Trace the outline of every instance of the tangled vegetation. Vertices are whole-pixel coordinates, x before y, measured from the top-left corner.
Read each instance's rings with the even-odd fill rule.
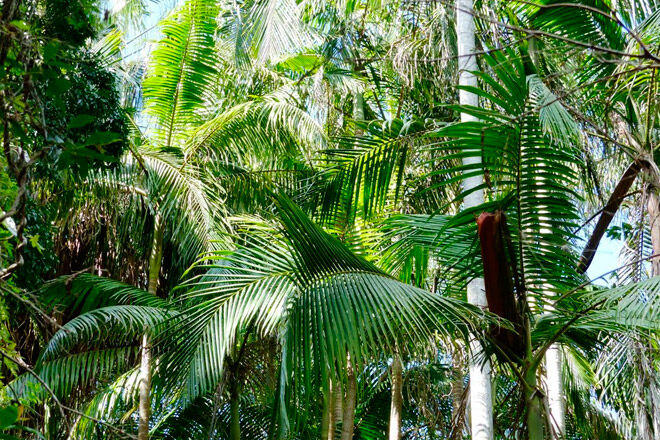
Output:
[[[0,439],[270,440],[573,439],[660,439],[660,92],[660,7],[656,0],[244,0],[0,0],[0,357]]]

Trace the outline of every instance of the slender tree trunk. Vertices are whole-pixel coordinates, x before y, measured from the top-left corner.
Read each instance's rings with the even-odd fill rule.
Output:
[[[538,386],[537,372],[539,366],[536,360],[532,344],[531,331],[531,323],[529,317],[530,311],[526,298],[523,301],[523,313],[525,317],[522,328],[521,335],[524,339],[525,349],[525,357],[521,374],[524,381],[522,385],[526,408],[526,420],[527,424],[528,440],[545,440],[545,433],[544,402],[543,394]]]
[[[333,383],[333,398],[332,419],[330,427],[329,438],[330,440],[334,440],[336,436],[338,429],[342,426],[344,406],[344,393],[341,381],[338,380]]]
[[[549,424],[554,438],[560,439],[565,437],[565,409],[564,394],[562,374],[561,351],[557,344],[553,344],[547,351],[545,355],[546,380],[549,414]]]
[[[341,425],[341,440],[353,440],[354,422],[357,393],[357,386],[356,379],[352,363],[349,354],[347,354],[347,362],[346,367],[347,381],[345,395],[342,391],[341,386],[341,382],[338,381],[334,391],[335,399],[335,425]],[[353,96],[353,116],[355,120],[360,121],[364,120],[364,98],[362,93],[358,92]],[[360,129],[355,131],[357,136],[362,135],[362,130]],[[342,397],[345,399],[342,406]]]
[[[141,359],[139,381],[139,413],[138,440],[149,440],[149,426],[151,415],[151,402],[150,398],[151,382],[151,344],[149,335],[145,333],[142,338],[141,347]],[[155,218],[154,233],[152,247],[149,260],[148,292],[156,296],[157,291],[159,276],[162,264],[163,242],[163,232],[164,227],[162,218],[158,213]]]
[[[524,388],[525,390],[525,397],[527,409],[527,417],[528,439],[531,440],[545,440],[545,421],[543,415],[543,398],[537,388],[536,369],[528,369],[525,376],[526,384]]]
[[[322,412],[321,440],[333,440],[333,437],[329,434],[334,430],[333,403],[333,398],[332,381],[330,381],[327,395],[324,396]]]
[[[561,360],[562,356],[561,349],[558,344],[552,344],[548,349],[544,355],[545,369],[545,380],[547,400],[548,422],[553,439],[563,439],[565,434],[565,401]],[[550,304],[546,304],[545,309],[549,312],[554,311],[554,307]],[[546,293],[550,289],[544,289]]]
[[[149,440],[149,425],[151,414],[150,389],[151,387],[151,348],[149,336],[145,333],[142,337],[141,348],[141,362],[139,372],[139,415],[138,440]]]
[[[160,214],[156,214],[154,222],[154,233],[152,247],[149,259],[148,292],[156,296],[158,285],[160,272],[162,267],[163,245],[164,222]]]
[[[647,395],[650,391],[648,382],[646,376],[646,369],[642,342],[635,340],[634,344],[636,367],[634,402],[636,429],[637,429],[636,436],[637,440],[654,440],[651,424],[649,418],[650,409],[648,404]]]
[[[473,440],[491,440],[493,436],[493,417],[490,361],[483,363],[479,355],[481,348],[478,342],[473,341],[471,345],[473,357],[470,363],[470,399],[471,431]],[[478,68],[474,54],[475,48],[475,33],[472,0],[457,0],[457,27],[459,78],[459,84],[466,86],[477,86],[477,78],[472,72]],[[484,286],[483,279],[475,279],[467,286],[467,296],[470,303],[483,308],[487,307],[487,303]],[[471,208],[484,202],[483,190],[477,190],[465,197],[464,204],[465,208]],[[473,93],[463,90],[459,90],[459,100],[461,105],[479,106],[478,97]],[[481,175],[466,177],[462,188],[467,191],[477,187],[484,183]],[[463,159],[464,165],[478,165],[481,161],[477,156]],[[471,115],[461,113],[461,121],[475,120]]]
[[[453,363],[452,368],[452,388],[451,392],[452,404],[452,431],[451,440],[462,440],[465,423],[465,408],[466,410],[464,379],[464,360],[459,348],[457,346],[452,352]]]
[[[642,440],[650,440],[659,438],[660,434],[655,421],[660,415],[656,414],[660,408],[655,407],[653,397],[655,384],[649,376],[649,372],[653,369],[648,367],[649,362],[643,340],[635,339],[634,343],[636,371],[634,405],[637,430],[637,439]],[[647,213],[648,212],[653,255],[660,253],[660,196],[656,187],[651,186],[648,191]],[[660,276],[660,257],[653,257],[651,261],[651,276]]]
[[[607,231],[610,224],[622,203],[628,194],[631,187],[636,180],[640,172],[644,169],[648,170],[652,168],[651,164],[645,159],[640,158],[631,163],[621,177],[606,204],[603,208],[596,225],[580,257],[578,264],[578,272],[585,273],[592,262],[601,240]]]
[[[357,393],[357,383],[354,369],[349,354],[347,357],[347,364],[346,368],[347,372],[347,382],[344,406],[341,440],[353,440],[354,423]]]
[[[653,430],[655,439],[660,439],[660,389],[658,389],[658,381],[656,376],[653,376],[653,381],[652,388],[650,393],[651,395],[650,399],[653,407]]]
[[[362,121],[365,119],[364,108],[364,97],[362,93],[358,92],[354,95],[353,104],[353,116],[354,120],[358,121]],[[358,130],[358,134],[361,134],[361,130]]]
[[[652,247],[652,255],[660,254],[660,200],[657,188],[650,188],[648,192],[648,197],[647,210],[649,215],[649,219]],[[656,276],[660,275],[660,257],[655,257],[651,259],[651,272],[652,276]]]
[[[402,392],[403,378],[403,367],[401,358],[397,350],[394,352],[391,370],[391,405],[389,423],[389,433],[388,440],[401,440],[401,416],[403,400]]]
[[[234,374],[231,378],[230,389],[230,440],[240,440],[241,435],[240,420],[240,394],[238,382]]]
[[[646,409],[647,413],[652,421],[652,425],[648,430],[653,432],[653,438],[660,439],[660,391],[657,377],[654,373],[654,369],[651,361],[646,353],[646,347],[641,346],[640,350],[642,362],[639,363],[642,374],[647,380],[647,385],[644,389],[649,396],[649,404]],[[650,225],[653,254],[660,254],[660,199],[659,190],[654,187],[649,192],[649,204],[648,209],[650,220]],[[652,260],[652,276],[660,276],[660,257],[657,257]]]

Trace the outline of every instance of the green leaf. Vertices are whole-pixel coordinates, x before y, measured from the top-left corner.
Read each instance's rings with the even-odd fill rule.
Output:
[[[67,127],[70,129],[78,128],[86,126],[93,122],[95,119],[95,117],[91,115],[83,114],[82,115],[78,115],[73,118],[72,119],[68,124]]]
[[[314,54],[297,54],[284,59],[277,64],[276,67],[283,70],[287,69],[299,73],[303,73],[317,68],[323,64],[324,60],[320,55]]]
[[[40,253],[42,252],[44,248],[40,245],[39,241],[40,237],[39,234],[36,234],[29,237],[29,241],[32,247],[36,248]]]
[[[45,45],[43,49],[43,52],[44,62],[49,62],[55,58],[58,52],[60,47],[60,43],[57,41],[51,41]]]
[[[81,146],[105,145],[120,141],[122,137],[120,133],[111,132],[103,131],[97,131],[88,136],[85,141]]]
[[[4,429],[13,424],[17,421],[18,417],[18,408],[15,404],[7,407],[0,408],[0,429]]]
[[[14,20],[10,22],[10,24],[20,29],[21,30],[28,30],[30,26],[29,25],[28,23],[22,20]]]
[[[70,80],[63,78],[59,77],[59,78],[50,79],[47,90],[47,95],[56,98],[60,98],[71,88],[72,84]]]

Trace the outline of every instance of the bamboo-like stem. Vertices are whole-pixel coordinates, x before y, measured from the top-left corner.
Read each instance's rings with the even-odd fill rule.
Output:
[[[343,417],[343,407],[344,393],[341,381],[335,380],[332,385],[333,389],[332,393],[333,399],[332,404],[333,406],[331,410],[332,412],[332,416],[331,421],[329,426],[330,428],[329,434],[328,436],[329,440],[335,440],[337,429],[342,425]]]
[[[526,408],[526,418],[527,424],[528,440],[544,440],[545,423],[543,414],[544,401],[543,394],[537,385],[537,372],[540,365],[540,355],[534,352],[531,337],[531,323],[529,317],[529,307],[526,300],[523,306],[526,318],[524,320],[522,333],[525,339],[525,358],[522,364],[522,371],[523,381],[522,385]]]

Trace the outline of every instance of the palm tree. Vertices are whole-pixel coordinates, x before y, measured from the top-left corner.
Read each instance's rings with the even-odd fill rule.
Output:
[[[595,210],[605,205],[590,236],[581,258],[580,270],[585,271],[589,266],[601,240],[618,211],[625,209],[634,216],[641,206],[648,211],[648,220],[654,219],[655,206],[653,202],[656,177],[654,154],[655,147],[653,121],[657,106],[652,87],[657,55],[652,48],[658,34],[652,2],[632,2],[612,6],[602,3],[556,7],[551,4],[530,7],[527,11],[528,26],[548,32],[559,32],[575,41],[572,48],[565,42],[545,38],[544,45],[575,51],[576,44],[587,44],[598,47],[600,53],[610,52],[608,62],[596,54],[586,55],[586,70],[575,75],[578,85],[591,83],[573,99],[570,95],[562,96],[562,101],[569,101],[574,113],[596,141],[591,142],[610,150],[610,155],[614,158],[612,171],[621,175],[610,178],[616,183],[608,200],[597,200]],[[641,214],[642,221],[634,221],[643,228],[632,248],[639,250],[628,253],[625,279],[620,277],[620,282],[639,281],[644,257],[643,237],[646,233],[653,239],[654,231],[645,231],[645,215]],[[655,410],[652,397],[643,396],[637,390],[638,401],[648,401],[646,405],[637,405],[632,415],[626,408],[622,410],[628,420],[636,420],[640,438],[652,438],[653,429],[647,421]],[[625,365],[624,356],[631,360],[637,358],[636,365],[644,364],[647,351],[640,342],[634,342],[636,353],[630,353],[622,347],[612,348],[618,360],[608,359],[609,365]],[[629,390],[647,388],[650,396],[655,393],[652,383],[641,386],[631,381]],[[631,372],[626,377],[643,377],[645,373],[635,374]],[[639,59],[639,63],[631,63],[630,59]],[[597,157],[600,152],[587,153]],[[607,99],[592,99],[596,96]],[[560,420],[563,414],[554,418]],[[653,252],[650,248],[647,255]]]
[[[129,284],[83,274],[61,279],[38,293],[64,325],[43,351],[35,370],[61,401],[80,411],[69,417],[51,413],[43,422],[49,435],[78,439],[138,432],[141,438],[339,438],[464,436],[466,364],[470,363],[472,404],[481,403],[488,416],[472,408],[471,436],[608,436],[653,438],[657,359],[651,352],[658,326],[649,314],[657,302],[655,269],[640,262],[654,253],[657,208],[653,154],[657,141],[655,88],[657,16],[648,2],[632,2],[629,8],[601,3],[484,5],[475,11],[471,3],[420,5],[407,2],[324,2],[312,4],[277,0],[236,3],[187,0],[162,23],[163,37],[154,47],[136,104],[145,111],[137,114],[131,149],[114,168],[88,174],[85,189],[74,183],[63,201],[57,227],[63,257],[59,273],[70,273],[88,267]],[[592,288],[583,274],[617,212],[635,216],[629,248],[629,270],[618,272],[618,289]],[[499,317],[482,325],[483,313],[463,300],[480,281],[481,305]],[[121,39],[113,32],[97,45],[113,67]],[[605,207],[583,250],[581,217]],[[22,397],[40,381],[26,374],[10,384],[9,392]],[[486,54],[477,70],[475,26]],[[480,373],[493,369],[495,380]],[[638,404],[625,405],[633,394]]]
[[[547,90],[543,92],[534,86],[535,77],[527,75],[524,58],[517,58],[508,50],[508,59],[501,55],[485,57],[499,79],[495,81],[484,74],[480,75],[485,84],[509,84],[507,89],[499,87],[492,92],[475,91],[496,107],[508,105],[502,114],[492,110],[468,109],[485,122],[451,125],[437,133],[456,139],[440,145],[444,149],[458,149],[458,156],[478,154],[484,158],[484,167],[488,174],[491,202],[478,207],[477,213],[485,211],[477,220],[481,257],[486,283],[486,294],[497,300],[497,305],[490,304],[491,311],[514,323],[514,327],[527,346],[506,335],[506,330],[494,333],[496,348],[505,364],[517,364],[513,371],[522,385],[527,407],[527,428],[530,438],[543,438],[546,423],[542,419],[542,399],[535,394],[539,362],[552,344],[564,337],[570,326],[576,325],[601,304],[587,303],[582,310],[572,310],[573,316],[564,326],[555,327],[544,342],[539,342],[538,332],[544,332],[545,319],[555,319],[563,313],[558,310],[543,310],[549,300],[553,307],[560,307],[567,296],[579,289],[580,281],[575,274],[575,258],[563,250],[560,237],[570,237],[577,214],[573,210],[575,194],[557,182],[571,182],[573,170],[565,165],[575,162],[565,142],[562,154],[552,145],[553,141],[546,133],[551,133],[551,120],[568,121],[566,111],[557,105],[538,106],[546,100]],[[465,252],[464,244],[459,250],[441,250],[449,264]],[[469,217],[464,215],[451,226],[474,227]],[[507,255],[506,264],[491,259],[497,255]],[[504,292],[510,289],[517,293],[508,301]],[[547,297],[554,291],[570,294],[553,294],[559,301]],[[534,314],[542,314],[542,318],[533,318]],[[464,166],[455,168],[456,172],[463,170]],[[502,264],[512,266],[503,270]],[[505,217],[513,219],[509,224]],[[503,190],[501,198],[496,195]]]
[[[53,338],[44,352],[37,370],[58,394],[94,380],[97,373],[111,374],[131,365],[120,362],[124,353],[107,346],[131,344],[125,349],[132,353],[145,329],[159,342],[155,347],[157,368],[154,378],[160,399],[176,399],[183,408],[212,394],[225,379],[230,390],[232,438],[240,437],[239,412],[240,392],[235,366],[241,361],[250,333],[261,339],[275,337],[281,348],[277,411],[280,415],[270,430],[287,436],[291,423],[302,424],[308,416],[295,410],[300,404],[313,402],[313,390],[319,387],[327,394],[330,382],[348,385],[346,362],[353,362],[356,372],[361,371],[370,358],[381,355],[383,348],[429,339],[434,331],[449,332],[466,337],[482,315],[475,309],[452,299],[442,297],[394,280],[371,264],[354,255],[335,238],[322,231],[286,198],[277,197],[281,228],[273,229],[263,222],[247,224],[243,243],[234,250],[211,253],[191,270],[196,274],[178,289],[182,292],[171,306],[147,292],[113,281],[84,274],[74,279],[71,286],[92,310],[67,323]],[[104,413],[121,402],[100,395],[90,403],[91,414]],[[139,370],[132,369],[123,378],[122,392],[135,393],[139,385]],[[49,288],[66,299],[67,278]],[[98,370],[85,368],[83,363],[96,358],[104,359]],[[79,354],[68,358],[67,354],[78,347],[84,348]],[[89,425],[80,424],[81,434]],[[117,305],[96,308],[109,302]],[[115,384],[108,391],[117,393]]]
[[[479,107],[478,96],[467,88],[477,86],[477,78],[474,72],[478,70],[475,54],[475,37],[473,11],[473,5],[471,0],[456,2],[457,18],[457,37],[459,72],[459,87],[466,87],[459,90],[459,101],[462,106]],[[490,362],[481,363],[475,360],[470,363],[470,408],[471,430],[473,438],[479,440],[491,440],[493,436],[493,414],[491,390]],[[464,209],[470,209],[480,205],[484,202],[483,189],[483,179],[480,168],[480,161],[478,156],[467,156],[462,159],[465,170],[464,190],[466,194],[464,201]],[[468,302],[483,308],[488,306],[482,278],[476,278],[467,285]],[[461,115],[461,121],[468,122],[476,120],[472,114],[464,112]],[[471,349],[478,349],[476,343]]]
[[[153,232],[149,241],[143,244],[147,255],[145,288],[154,295],[158,293],[161,276],[166,273],[170,283],[178,277],[177,272],[191,264],[200,253],[217,247],[217,231],[223,228],[220,218],[224,208],[213,195],[201,170],[212,153],[220,157],[215,167],[221,164],[233,177],[242,173],[240,160],[246,157],[246,145],[253,152],[275,142],[267,137],[277,128],[283,129],[279,137],[289,142],[322,142],[323,138],[313,121],[286,102],[274,98],[240,104],[206,121],[201,116],[213,101],[210,86],[216,79],[214,44],[212,36],[216,29],[217,6],[201,1],[191,1],[175,10],[162,24],[164,36],[152,54],[143,88],[147,128],[144,135],[138,134],[136,145],[120,167],[94,176],[89,182],[106,209],[103,215],[117,229],[131,233],[136,226],[143,225],[146,214]],[[149,398],[151,374],[150,344],[145,335],[140,378],[140,438],[147,438],[150,414]],[[176,247],[179,258],[163,270],[164,246]],[[83,209],[90,209],[90,201],[81,196]],[[119,249],[115,254],[120,260],[127,250]],[[254,139],[260,139],[264,143],[255,145]]]

